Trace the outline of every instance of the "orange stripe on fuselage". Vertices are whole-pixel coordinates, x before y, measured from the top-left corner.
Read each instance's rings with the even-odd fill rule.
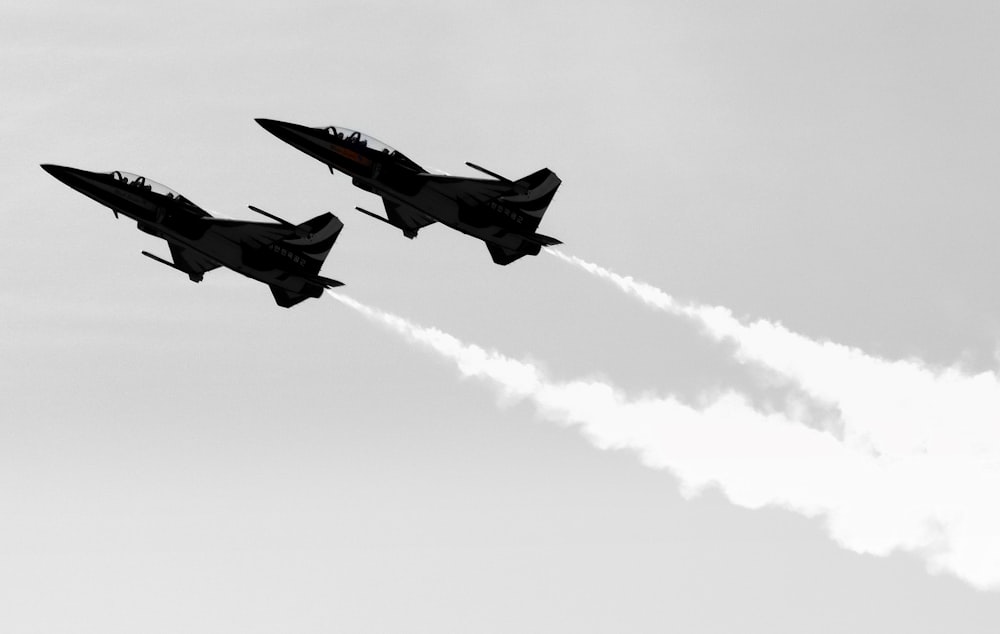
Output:
[[[359,153],[335,144],[330,144],[330,149],[336,153],[364,166],[370,166],[373,162]]]

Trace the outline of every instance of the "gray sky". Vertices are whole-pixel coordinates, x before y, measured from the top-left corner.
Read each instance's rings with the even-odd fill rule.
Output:
[[[644,309],[611,288],[546,255],[498,268],[480,243],[442,227],[427,228],[414,242],[352,210],[379,202],[257,127],[254,116],[364,130],[427,166],[466,175],[466,159],[515,178],[547,165],[564,180],[540,230],[565,241],[565,251],[655,284],[681,298],[715,304],[880,355],[983,370],[995,368],[1000,306],[995,288],[998,181],[998,11],[993,3],[578,3],[572,8],[534,3],[175,3],[39,1],[0,8],[0,139],[0,188],[5,221],[0,298],[0,624],[8,632],[241,631],[611,632],[996,631],[1000,602],[910,555],[862,556],[837,546],[820,522],[779,510],[737,509],[715,490],[684,500],[673,475],[645,468],[631,452],[598,451],[577,432],[548,423],[527,404],[505,402],[491,389],[329,299],[280,310],[262,285],[222,270],[198,285],[138,254],[168,252],[162,244],[45,174],[38,163],[136,172],[168,185],[216,215],[250,218],[249,203],[301,222],[329,209],[347,225],[324,268],[352,297],[543,367],[559,380],[599,377],[632,394],[668,394],[687,399],[731,387],[763,399],[771,385],[688,324]]]

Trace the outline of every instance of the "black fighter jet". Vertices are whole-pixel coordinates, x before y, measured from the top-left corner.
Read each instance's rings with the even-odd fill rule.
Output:
[[[111,209],[117,217],[122,214],[137,221],[138,229],[167,241],[172,257],[172,262],[142,250],[143,255],[187,274],[192,281],[200,282],[206,272],[222,266],[269,285],[277,305],[288,308],[312,297],[320,297],[324,289],[341,286],[341,282],[317,275],[344,224],[331,213],[326,213],[297,226],[254,207],[249,208],[277,222],[254,222],[215,218],[172,189],[141,176],[119,171],[103,173],[47,164],[42,168],[62,182]]]
[[[267,119],[255,119],[261,126],[290,145],[326,164],[332,173],[335,169],[350,176],[354,185],[382,197],[387,218],[357,207],[361,212],[402,230],[404,236],[414,238],[422,227],[438,222],[485,241],[493,259],[497,264],[506,265],[525,255],[537,255],[542,247],[560,244],[559,240],[535,232],[561,181],[550,169],[543,169],[519,180],[513,181],[471,163],[467,165],[492,177],[488,179],[431,174],[400,152],[373,138],[359,132],[339,127],[315,128]]]

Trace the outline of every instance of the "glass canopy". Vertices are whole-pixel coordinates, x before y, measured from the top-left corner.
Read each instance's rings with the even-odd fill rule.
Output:
[[[158,194],[167,196],[171,198],[184,198],[181,194],[166,186],[139,175],[121,171],[114,171],[109,174],[117,181],[136,187],[148,190]]]
[[[350,144],[356,144],[362,147],[369,148],[379,152],[382,152],[392,157],[396,163],[408,166],[408,168],[418,172],[424,172],[424,169],[402,153],[379,140],[358,131],[342,127],[328,126],[326,129],[327,133]]]
[[[376,150],[392,154],[398,152],[393,148],[373,137],[357,131],[342,127],[329,126],[326,129],[329,134],[343,140]]]

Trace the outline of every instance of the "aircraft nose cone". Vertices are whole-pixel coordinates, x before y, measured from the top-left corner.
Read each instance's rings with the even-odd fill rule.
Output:
[[[51,175],[64,183],[69,184],[74,172],[78,171],[72,168],[51,164],[41,164],[42,169],[43,169]]]
[[[101,178],[101,174],[76,168],[51,164],[42,164],[41,167],[47,172],[64,184],[79,191],[84,191],[90,189],[96,181]]]
[[[315,129],[297,124],[263,118],[256,118],[256,122],[269,132],[280,139],[299,148],[315,136],[317,132]]]
[[[275,120],[263,118],[256,118],[255,121],[266,130],[277,136],[281,136],[283,132],[287,131],[289,129],[289,125],[283,122]]]
[[[52,175],[57,177],[66,168],[52,164],[41,164],[40,166],[47,172]]]

